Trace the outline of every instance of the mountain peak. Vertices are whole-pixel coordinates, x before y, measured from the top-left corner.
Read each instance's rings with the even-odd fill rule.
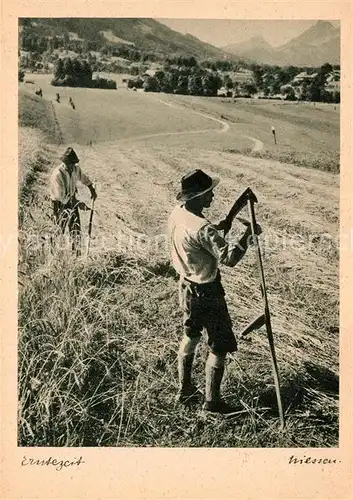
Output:
[[[324,20],[319,20],[315,23],[311,27],[295,38],[291,40],[281,47],[281,49],[296,45],[313,45],[318,46],[323,43],[327,42],[330,38],[339,33],[339,28],[336,28],[331,22]]]
[[[340,30],[333,25],[330,21],[322,20],[318,20],[308,29],[297,37],[292,39],[282,46],[274,48],[260,35],[251,38],[241,43],[233,43],[228,45],[223,49],[240,57],[248,59],[260,64],[274,64],[282,66],[288,65],[303,66],[311,66],[316,67],[328,62],[332,64],[339,64],[339,47],[340,41],[339,36]]]
[[[314,32],[317,34],[331,34],[336,31],[337,31],[337,27],[336,29],[331,22],[324,20],[319,20],[306,32]]]
[[[249,39],[242,42],[229,44],[223,49],[241,55],[252,51],[260,49],[265,50],[271,50],[273,47],[265,40],[263,36],[259,35],[252,37]]]
[[[262,35],[257,35],[250,38],[250,39],[245,42],[242,42],[242,44],[248,43],[250,42],[254,45],[256,45],[264,47],[271,47],[271,46]]]
[[[314,26],[321,27],[330,28],[334,28],[334,27],[330,21],[324,20],[318,20],[315,24]]]

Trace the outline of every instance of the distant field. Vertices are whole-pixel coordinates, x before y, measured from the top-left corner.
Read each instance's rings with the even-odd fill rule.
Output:
[[[89,260],[75,260],[67,252],[48,243],[57,236],[48,216],[50,203],[40,187],[35,202],[22,208],[30,217],[25,218],[20,236],[20,425],[19,444],[26,446],[116,446],[329,447],[338,445],[339,263],[338,244],[339,218],[339,175],[306,167],[322,149],[329,155],[330,147],[338,154],[338,110],[306,104],[297,108],[291,104],[237,102],[232,104],[214,100],[124,91],[97,91],[77,89],[59,89],[63,103],[53,105],[65,141],[59,147],[42,143],[42,135],[22,135],[21,142],[32,141],[31,160],[23,156],[20,162],[50,160],[43,173],[38,172],[38,185],[43,187],[48,172],[68,143],[76,147],[83,168],[96,183],[98,194]],[[236,359],[228,361],[223,392],[230,402],[242,406],[243,412],[233,420],[208,419],[198,409],[182,410],[173,404],[177,385],[176,355],[181,334],[181,317],[177,301],[177,278],[170,264],[165,229],[182,174],[197,167],[221,177],[209,218],[216,221],[223,217],[242,190],[251,185],[258,197],[258,219],[263,228],[261,239],[286,416],[286,432],[279,432],[266,333],[262,330],[252,335],[252,342],[241,341]],[[236,332],[261,312],[261,301],[253,249],[235,269],[222,269],[224,284]],[[257,154],[276,154],[268,127],[275,121],[280,143],[284,133],[288,144],[280,147],[296,160],[303,154],[303,166],[240,154],[261,146]],[[206,347],[201,347],[195,369],[196,382],[203,388]],[[32,99],[20,100],[20,117],[31,113]],[[40,246],[26,245],[26,234],[38,234]],[[44,97],[54,98],[56,90],[43,85]],[[67,105],[68,95],[75,97],[77,113]],[[90,204],[87,190],[80,188],[79,197]],[[87,233],[88,213],[82,213],[83,231]],[[243,229],[240,224],[235,224],[233,236]]]
[[[44,98],[53,100],[57,92],[61,95],[60,105],[54,101],[55,111],[61,124],[61,128],[65,142],[73,142],[84,145],[91,140],[96,143],[117,141],[122,139],[138,137],[142,135],[170,133],[185,133],[200,130],[216,130],[221,127],[215,122],[196,114],[184,110],[169,107],[159,101],[152,99],[146,93],[129,91],[125,89],[117,90],[101,90],[69,88],[56,88],[49,85],[50,77],[35,74],[39,86],[43,89]],[[69,96],[73,99],[76,106],[76,111],[67,105]]]
[[[340,106],[321,103],[293,103],[282,101],[251,99],[236,99],[236,103],[231,99],[164,95],[163,99],[173,104],[182,105],[191,110],[196,110],[219,117],[229,123],[230,131],[220,137],[216,136],[207,139],[207,145],[212,148],[230,152],[250,154],[257,157],[272,159],[301,166],[338,173],[340,168],[340,118],[339,114]],[[276,132],[276,145],[271,130],[274,125]],[[244,140],[250,140],[252,144],[244,144]],[[260,147],[256,147],[255,139]]]
[[[122,87],[117,90],[101,90],[66,88],[55,88],[50,85],[50,75],[27,75],[36,82],[37,87],[41,86],[47,99],[55,99],[56,92],[60,93],[62,100],[60,104],[54,103],[54,107],[61,126],[64,141],[84,145],[91,141],[95,143],[120,141],[150,145],[158,144],[173,147],[181,146],[235,152],[253,153],[258,156],[334,172],[339,172],[339,105],[306,103],[293,103],[278,101],[247,99],[241,99],[209,98],[129,91]],[[76,103],[75,112],[67,104],[70,95]],[[276,127],[277,145],[275,145],[271,131],[271,125]],[[30,90],[34,87],[23,83],[20,88]]]
[[[321,150],[339,150],[339,130],[340,124],[339,105],[306,102],[296,103],[281,101],[250,99],[236,99],[235,103],[231,99],[217,98],[209,98],[182,96],[167,96],[190,107],[196,107],[207,112],[221,113],[234,122],[234,128],[243,133],[254,135],[263,141],[268,148],[275,148],[270,126],[275,125],[278,145],[277,149],[287,147],[299,150],[314,152]]]

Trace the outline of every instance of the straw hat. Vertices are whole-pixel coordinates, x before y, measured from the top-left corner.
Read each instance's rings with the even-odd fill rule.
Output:
[[[181,191],[177,195],[177,200],[182,201],[188,201],[204,194],[211,190],[218,185],[220,179],[216,177],[212,178],[200,169],[197,169],[193,171],[188,173],[182,177],[181,182]]]

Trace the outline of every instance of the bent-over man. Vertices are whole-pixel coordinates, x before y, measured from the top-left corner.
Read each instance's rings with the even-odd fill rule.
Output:
[[[201,170],[196,170],[182,177],[180,191],[176,198],[182,203],[174,209],[169,218],[168,229],[171,245],[172,262],[180,277],[180,303],[184,316],[183,321],[184,333],[178,353],[179,390],[177,400],[182,403],[187,403],[197,391],[191,379],[193,361],[203,328],[207,331],[208,343],[210,349],[205,368],[205,397],[204,410],[217,413],[229,413],[233,410],[221,399],[220,390],[226,355],[237,350],[237,343],[232,328],[232,322],[228,311],[220,275],[219,264],[234,267],[244,255],[251,240],[251,228],[247,228],[235,247],[231,250],[219,231],[224,228],[225,222],[221,222],[217,226],[210,223],[203,214],[203,210],[210,207],[214,195],[212,190],[219,182],[219,178],[212,178]],[[260,225],[256,230],[260,233]]]
[[[53,170],[50,180],[50,194],[52,202],[55,221],[60,227],[63,235],[67,227],[69,232],[73,240],[73,249],[80,255],[80,243],[81,225],[80,221],[79,208],[87,208],[85,204],[76,200],[77,184],[80,182],[88,187],[91,193],[91,198],[96,199],[97,195],[93,184],[87,175],[83,173],[78,164],[79,160],[73,148],[69,147],[62,157],[62,163]]]

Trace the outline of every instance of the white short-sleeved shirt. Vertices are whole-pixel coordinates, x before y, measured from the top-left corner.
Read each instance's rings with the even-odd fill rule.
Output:
[[[215,227],[207,219],[198,216],[186,210],[184,206],[177,206],[172,212],[169,218],[168,225],[168,232],[170,240],[172,261],[175,268],[179,275],[186,278],[191,281],[200,284],[214,281],[218,273],[218,267],[220,263],[231,266],[234,265],[233,252],[229,250],[228,244]]]
[[[76,190],[78,181],[87,186],[91,184],[91,182],[87,175],[82,172],[80,167],[77,163],[73,168],[73,170],[71,174],[66,170],[64,162],[62,164],[55,168],[51,175],[50,182],[50,196],[53,201],[59,201],[65,204],[69,202],[75,195]]]

